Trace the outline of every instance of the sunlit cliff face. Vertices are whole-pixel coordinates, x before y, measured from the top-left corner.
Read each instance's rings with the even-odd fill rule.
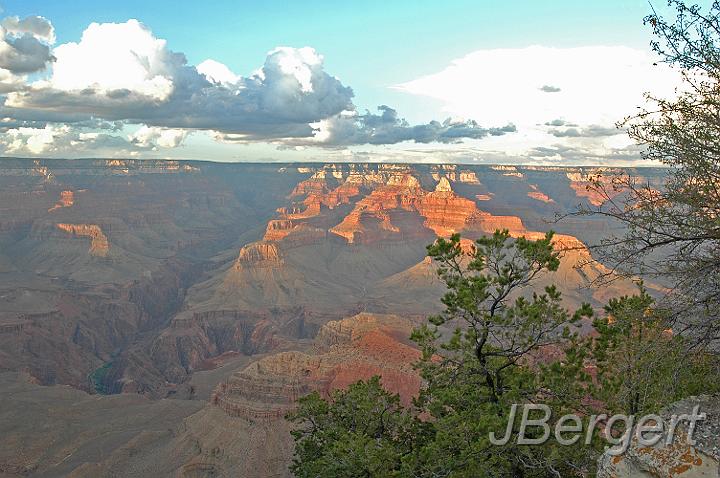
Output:
[[[342,237],[350,243],[413,237],[424,234],[447,236],[469,227],[482,230],[488,222],[514,230],[522,230],[522,223],[516,218],[504,218],[493,217],[479,210],[473,201],[457,195],[453,190],[449,178],[461,184],[480,185],[474,171],[457,171],[453,168],[441,167],[431,175],[435,184],[424,189],[419,178],[411,169],[391,165],[379,166],[378,170],[348,170],[332,166],[314,173],[311,178],[300,183],[293,192],[294,204],[279,213],[283,219],[307,220],[320,215],[323,208],[334,209],[353,200],[354,206],[341,222],[329,229],[330,233]],[[278,236],[275,229],[283,227],[283,237],[288,236],[290,227],[298,227],[302,222],[288,223],[274,223],[269,227],[266,241]]]
[[[75,196],[73,191],[62,191],[60,195],[59,201],[52,207],[48,209],[48,212],[51,212],[61,208],[73,206]]]
[[[0,268],[7,273],[25,269],[47,281],[66,277],[83,284],[118,284],[120,288],[139,280],[148,282],[142,292],[131,296],[152,303],[175,304],[179,292],[165,289],[179,286],[180,276],[174,257],[180,250],[200,250],[217,240],[226,263],[209,273],[209,280],[189,288],[194,294],[183,307],[188,316],[202,318],[184,329],[185,317],[171,319],[186,338],[180,339],[164,330],[154,343],[152,356],[163,379],[158,382],[130,369],[113,372],[126,378],[112,386],[162,395],[164,387],[174,388],[191,374],[194,367],[231,349],[251,353],[274,350],[288,338],[279,339],[278,330],[287,327],[315,331],[325,321],[362,310],[419,314],[439,305],[433,299],[439,292],[432,261],[425,261],[426,246],[439,236],[462,233],[464,251],[471,252],[474,238],[507,228],[512,236],[544,237],[542,218],[559,208],[589,203],[583,189],[573,188],[574,183],[586,184],[597,170],[501,166],[477,167],[446,165],[359,164],[287,165],[223,165],[167,161],[105,160],[8,162],[0,167],[2,180],[19,186],[0,190],[6,209],[0,210],[0,232],[12,240],[21,256],[16,264],[0,250]],[[573,291],[575,287],[604,272],[598,264],[581,274],[573,266],[590,259],[588,249],[574,235],[583,232],[583,224],[556,235],[553,242],[564,254],[555,278],[568,290],[563,295],[575,301],[596,299]],[[67,315],[52,324],[75,320],[78,298],[62,298],[75,305],[58,308],[56,296],[38,297],[31,293],[33,307]],[[87,368],[96,366],[78,351],[76,374],[50,368],[65,383],[86,384]],[[15,284],[3,300],[3,309],[27,309]],[[247,322],[240,326],[237,317],[225,317],[226,310],[247,313]],[[261,322],[270,307],[276,309],[277,322]],[[251,242],[247,230],[259,231],[260,241]],[[156,311],[142,317],[161,317]],[[97,297],[81,305],[91,307]],[[18,352],[18,362],[28,359]],[[118,338],[101,339],[110,344]],[[162,300],[153,297],[162,290]]]
[[[447,237],[456,232],[464,232],[472,234],[492,233],[496,229],[507,229],[515,236],[528,233],[520,218],[515,216],[498,216],[482,211],[474,201],[459,195],[453,189],[453,184],[473,188],[482,186],[475,172],[448,165],[435,167],[430,175],[434,183],[423,186],[417,172],[411,168],[395,165],[380,165],[377,169],[347,168],[330,165],[315,171],[310,178],[299,183],[291,195],[292,205],[278,209],[278,218],[269,222],[264,241],[281,241],[296,234],[310,234],[312,229],[317,234],[318,219],[342,205],[352,203],[353,207],[337,224],[327,229],[327,233],[344,238],[348,243],[387,240],[400,240],[424,235]],[[590,179],[568,172],[571,186],[580,198],[590,195]],[[536,185],[530,184],[527,196],[546,204],[555,201],[538,189]],[[493,167],[506,176],[523,178],[523,174],[513,167]],[[492,194],[474,194],[479,201],[492,200]],[[593,196],[594,205],[600,199]]]
[[[320,329],[314,342],[314,353],[285,352],[269,356],[238,372],[214,391],[211,402],[230,416],[240,417],[255,422],[266,423],[280,420],[293,408],[298,398],[312,391],[317,391],[327,398],[334,389],[344,388],[358,380],[366,380],[375,375],[380,375],[384,386],[389,390],[400,395],[403,404],[409,404],[420,389],[420,378],[412,368],[412,364],[420,358],[420,352],[396,338],[408,335],[412,326],[411,322],[396,316],[363,313],[343,320],[329,322]]]
[[[56,225],[59,229],[77,237],[87,237],[91,239],[90,243],[89,254],[95,256],[102,257],[106,257],[110,249],[110,245],[107,238],[98,225],[90,224],[67,224],[61,223]]]

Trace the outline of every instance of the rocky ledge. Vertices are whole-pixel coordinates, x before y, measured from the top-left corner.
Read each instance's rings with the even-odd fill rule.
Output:
[[[635,437],[624,455],[613,456],[607,453],[602,456],[599,463],[598,478],[673,478],[677,477],[688,478],[720,477],[720,396],[701,396],[687,399],[676,403],[665,409],[660,415],[664,423],[664,429],[668,429],[672,415],[691,414],[695,406],[699,406],[699,413],[706,413],[706,419],[698,421],[693,437],[696,444],[690,445],[687,439],[687,423],[680,423],[675,440],[668,446],[663,439],[653,447],[641,446]]]

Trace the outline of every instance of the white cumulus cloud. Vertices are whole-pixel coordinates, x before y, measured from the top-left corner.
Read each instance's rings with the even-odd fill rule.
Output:
[[[679,72],[662,63],[650,52],[619,46],[597,46],[566,48],[532,46],[527,48],[479,50],[453,61],[439,72],[418,78],[393,87],[406,93],[433,98],[440,101],[442,110],[447,114],[473,118],[481,123],[490,124],[514,123],[517,127],[518,134],[492,138],[476,146],[479,155],[490,157],[500,152],[515,160],[530,162],[584,162],[583,158],[597,162],[618,158],[626,161],[639,160],[639,150],[627,140],[626,132],[615,127],[615,123],[637,112],[636,107],[645,104],[644,93],[650,92],[660,97],[672,97],[681,82]]]
[[[142,147],[150,147],[152,148],[157,146],[165,148],[172,148],[180,146],[186,138],[188,134],[188,130],[168,129],[144,126],[137,131],[129,136],[129,139],[132,143]]]
[[[101,94],[119,90],[127,90],[159,100],[167,99],[173,88],[173,71],[181,61],[167,50],[165,41],[154,37],[150,31],[136,20],[130,20],[125,23],[92,24],[84,31],[80,42],[60,45],[53,52],[56,59],[51,77],[47,86],[54,89],[65,91],[92,89]]]
[[[611,47],[600,46],[569,48],[555,48],[532,46],[527,48],[480,50],[453,61],[444,70],[396,86],[400,91],[439,99],[449,114],[471,117],[481,122],[501,123],[510,122],[520,125],[534,125],[560,119],[584,125],[598,124],[603,125],[611,124],[634,112],[635,106],[643,103],[643,94],[650,89],[663,96],[670,95],[678,84],[678,74],[663,64],[654,65],[657,60],[652,53],[621,46]]]
[[[313,48],[277,47],[268,53],[262,66],[247,76],[237,75],[224,64],[214,60],[206,60],[196,67],[188,64],[184,55],[169,49],[166,41],[155,36],[149,28],[135,19],[122,23],[93,23],[84,32],[80,41],[59,45],[52,52],[55,58],[50,76],[9,93],[0,114],[20,122],[78,123],[99,120],[147,125],[130,139],[137,147],[152,143],[162,147],[180,144],[189,130],[207,130],[223,142],[271,142],[285,145],[308,141],[317,146],[340,147],[355,144],[387,144],[405,141],[428,142],[453,142],[511,131],[507,128],[486,129],[473,122],[437,121],[415,126],[403,122],[392,108],[383,106],[381,115],[358,113],[353,102],[354,91],[325,70],[323,57]]]
[[[208,59],[197,65],[197,71],[206,77],[211,82],[222,84],[237,84],[241,77],[232,72],[226,65],[212,59]]]

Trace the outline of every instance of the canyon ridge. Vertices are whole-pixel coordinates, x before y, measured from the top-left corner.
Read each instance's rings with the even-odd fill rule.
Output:
[[[227,164],[190,161],[117,160],[37,160],[5,159],[0,164],[0,403],[0,476],[176,476],[188,478],[222,476],[286,477],[292,454],[290,426],[283,418],[300,396],[316,390],[325,396],[356,381],[380,374],[383,384],[408,404],[421,385],[412,365],[420,354],[409,339],[412,328],[440,309],[443,289],[425,249],[436,238],[458,233],[468,241],[504,228],[514,237],[539,237],[552,228],[562,260],[558,270],[539,278],[540,284],[557,284],[569,308],[587,302],[598,308],[611,297],[634,292],[634,284],[618,279],[599,290],[591,285],[612,272],[593,260],[589,246],[619,227],[595,216],[555,218],[605,201],[588,186],[622,172],[659,188],[664,176],[661,169],[419,164]]]

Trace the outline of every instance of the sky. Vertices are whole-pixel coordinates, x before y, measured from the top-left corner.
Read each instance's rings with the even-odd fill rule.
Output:
[[[205,2],[173,1],[57,1],[0,0],[0,155],[18,157],[110,157],[196,159],[223,161],[393,161],[544,164],[639,164],[639,150],[615,124],[642,104],[645,91],[669,97],[679,83],[678,73],[658,62],[649,47],[651,32],[641,21],[651,8],[646,0],[607,0],[602,2],[552,1],[321,1]],[[671,17],[663,2],[655,1],[653,7]]]

